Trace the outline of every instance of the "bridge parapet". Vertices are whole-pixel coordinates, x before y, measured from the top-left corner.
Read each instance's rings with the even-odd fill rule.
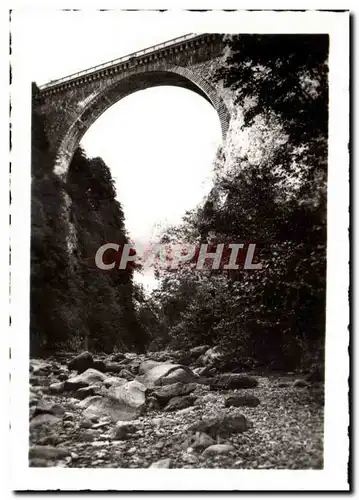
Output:
[[[222,39],[223,35],[213,34],[188,34],[170,40],[129,54],[121,57],[66,76],[59,79],[53,80],[39,87],[43,97],[77,85],[101,78],[110,74],[126,70],[161,58],[166,57],[171,54],[194,48],[211,40]]]

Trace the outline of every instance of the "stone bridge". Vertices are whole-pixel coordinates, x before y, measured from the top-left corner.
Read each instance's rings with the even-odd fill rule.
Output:
[[[103,112],[122,98],[142,89],[164,85],[178,86],[194,91],[211,103],[218,114],[221,125],[223,141],[225,139],[230,119],[230,99],[220,84],[213,80],[214,71],[221,65],[225,46],[222,34],[189,34],[151,47],[45,84],[41,87],[37,103],[38,111],[44,115],[46,130],[51,150],[56,156],[55,172],[60,175],[66,174],[73,155],[82,137],[94,122]]]

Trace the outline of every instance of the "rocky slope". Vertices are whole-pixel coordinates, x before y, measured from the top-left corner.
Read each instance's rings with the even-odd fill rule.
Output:
[[[29,465],[35,467],[47,467],[170,468],[267,468],[298,469],[322,467],[323,413],[323,383],[312,378],[310,382],[290,374],[279,376],[264,376],[257,373],[223,373],[218,371],[220,352],[201,345],[188,353],[178,352],[160,352],[144,355],[115,353],[111,356],[100,356],[96,359],[89,353],[30,361],[30,434]]]

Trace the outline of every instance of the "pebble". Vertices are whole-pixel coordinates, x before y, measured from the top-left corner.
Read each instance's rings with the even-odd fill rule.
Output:
[[[205,449],[203,453],[202,454],[204,457],[213,456],[221,454],[227,454],[236,449],[231,445],[227,444],[214,444],[216,445],[212,445]]]
[[[149,468],[170,468],[171,463],[171,459],[169,458],[166,458],[159,460],[151,464]]]

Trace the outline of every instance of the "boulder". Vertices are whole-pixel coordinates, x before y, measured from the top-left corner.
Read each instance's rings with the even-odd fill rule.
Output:
[[[107,378],[106,375],[99,371],[92,368],[89,368],[84,372],[64,382],[65,386],[64,385],[65,390],[70,391],[77,390],[81,388],[86,387],[98,382],[103,382]]]
[[[96,396],[90,396],[78,403],[76,406],[83,409],[88,407],[95,403],[95,402],[102,401],[102,396],[98,395],[94,395]]]
[[[161,387],[156,388],[152,393],[153,397],[154,395],[158,401],[163,405],[167,404],[169,400],[176,397],[188,395],[192,392],[197,388],[197,384],[191,383],[186,384],[179,382],[171,384],[165,385]]]
[[[190,350],[190,354],[191,356],[196,358],[204,354],[209,350],[209,346],[207,345],[200,345],[202,346],[197,346],[191,349]]]
[[[247,430],[251,425],[244,415],[240,414],[236,414],[234,415],[219,415],[215,417],[208,418],[204,418],[192,424],[189,428],[190,431],[199,432],[204,432],[214,439],[217,439],[218,436],[222,437],[226,437],[232,434],[241,433]]]
[[[186,448],[190,447],[194,450],[197,451],[201,451],[210,446],[216,443],[215,442],[208,434],[201,432],[197,432],[185,442]]]
[[[50,426],[59,423],[61,420],[61,418],[50,413],[41,413],[31,419],[30,424],[30,430],[34,429],[41,426]]]
[[[108,372],[115,373],[119,373],[123,370],[125,365],[122,363],[106,363],[105,367],[105,371]]]
[[[145,374],[149,371],[155,367],[160,365],[161,363],[157,361],[150,360],[146,360],[140,364],[138,374],[141,375]]]
[[[191,382],[196,379],[195,374],[186,366],[181,365],[177,364],[167,363],[162,363],[152,368],[148,372],[141,376],[137,376],[137,379],[141,381],[147,387],[154,387],[158,385],[165,385],[170,384],[176,382]]]
[[[118,421],[112,431],[111,437],[115,440],[124,440],[130,438],[133,433],[136,432],[137,428],[136,426],[127,422],[119,421]]]
[[[60,405],[44,398],[42,398],[38,403],[34,411],[33,416],[34,417],[41,414],[51,414],[56,416],[59,417],[63,416],[65,412],[64,408]]]
[[[170,400],[166,406],[165,405],[164,411],[168,412],[180,410],[188,407],[193,406],[193,405],[195,398],[192,396],[181,396],[179,397],[175,397]]]
[[[130,381],[134,379],[134,375],[127,369],[122,369],[119,373],[119,375],[120,377],[126,379],[124,380]]]
[[[95,396],[99,389],[100,388],[96,385],[91,385],[93,386],[84,387],[79,389],[75,392],[74,397],[78,399],[83,400],[89,397],[90,396]]]
[[[106,363],[104,361],[100,360],[94,360],[93,363],[92,368],[99,371],[103,373],[106,372]]]
[[[65,388],[65,382],[56,382],[58,383],[54,383],[49,386],[49,394],[60,394],[64,392]]]
[[[145,395],[146,387],[141,384],[137,381],[133,381],[119,386],[111,386],[108,393],[108,397],[102,397],[92,401],[90,405],[88,405],[83,415],[85,418],[102,417],[109,416],[112,421],[122,421],[133,420],[142,412],[145,407],[146,401]]]
[[[110,359],[111,359],[112,362],[117,362],[121,361],[125,359],[125,355],[122,353],[116,353],[112,355]]]
[[[137,358],[139,356],[135,353],[125,353],[125,359],[132,361],[133,360]]]
[[[219,347],[220,346],[216,346],[209,348],[198,360],[199,366],[212,366],[215,362],[219,360],[223,357],[223,353]]]
[[[103,383],[106,387],[109,387],[113,385],[122,385],[126,383],[127,381],[126,379],[118,377],[112,376],[110,376],[105,379]]]
[[[71,360],[68,365],[69,370],[74,370],[78,372],[78,373],[82,373],[86,371],[88,369],[93,367],[93,358],[92,354],[87,351],[85,351],[80,354]]]
[[[197,367],[193,369],[193,371],[196,375],[200,377],[207,376],[211,374],[211,369],[207,367]]]
[[[228,397],[225,401],[225,407],[255,407],[259,405],[260,404],[260,400],[255,396],[251,394],[246,394],[244,395],[236,395]]]
[[[109,390],[109,398],[124,405],[124,406],[138,410],[144,408],[146,399],[145,400],[146,386],[135,380],[121,385],[111,386]]]
[[[53,372],[52,366],[50,363],[44,362],[40,360],[31,360],[30,365],[30,370],[33,374],[34,375],[46,375],[50,372]]]

